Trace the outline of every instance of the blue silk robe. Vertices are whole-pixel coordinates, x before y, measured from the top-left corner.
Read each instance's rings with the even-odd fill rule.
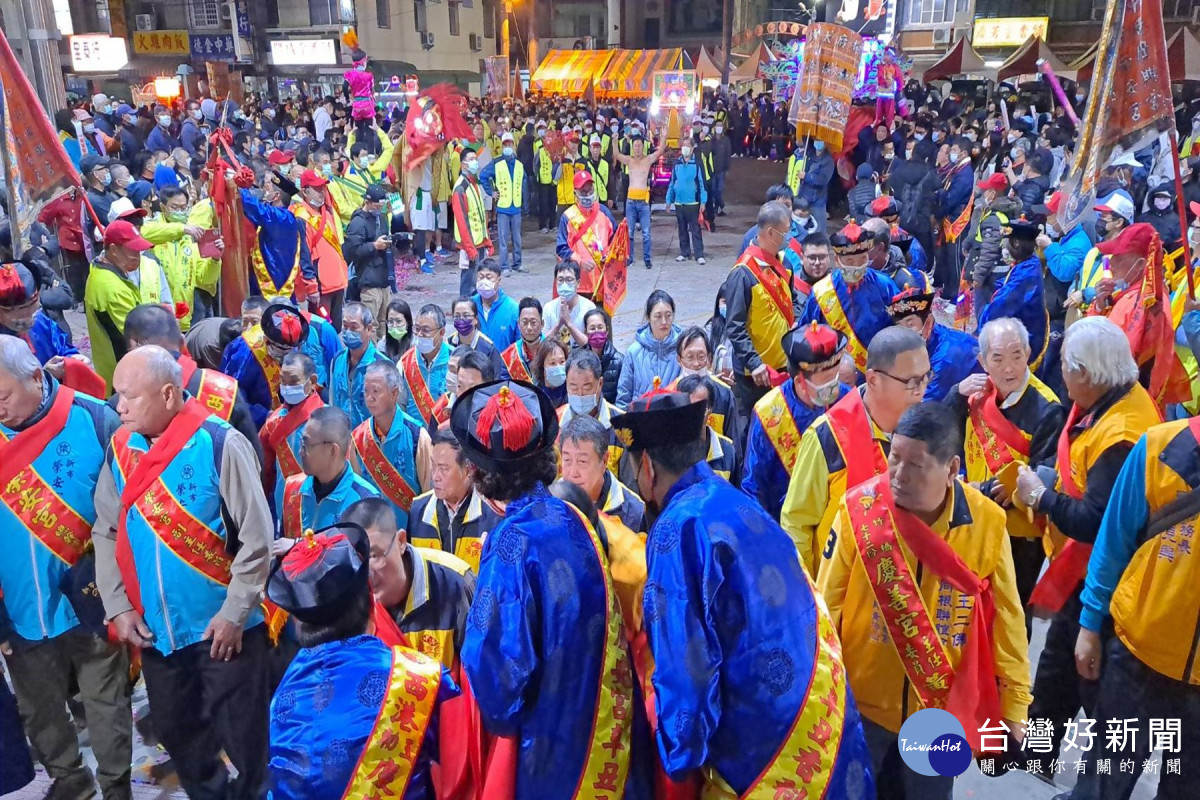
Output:
[[[611,580],[577,514],[541,486],[508,505],[506,517],[485,540],[479,569],[476,595],[469,616],[461,658],[487,730],[495,734],[515,737],[520,741],[515,792],[516,800],[566,800],[577,785],[593,743],[593,720],[596,714],[605,642]],[[634,682],[633,727],[628,755],[632,754],[624,796],[628,800],[651,798],[649,730]],[[579,798],[597,796],[591,786],[582,786]],[[627,651],[621,659],[632,670]]]
[[[751,415],[741,487],[744,492],[757,500],[772,518],[779,520],[790,479],[790,471],[785,467],[758,414],[758,405]],[[796,395],[794,381],[788,380],[777,389],[794,421],[797,433],[796,449],[799,449],[799,438],[815,419],[826,411],[827,407],[807,405]],[[838,397],[843,396],[850,388],[844,384],[840,384]],[[764,403],[774,396],[770,393],[759,402]]]
[[[658,716],[657,743],[666,772],[677,780],[702,766],[713,769],[739,796],[750,788],[784,745],[807,695],[818,644],[816,602],[812,585],[805,575],[791,539],[761,507],[700,463],[687,470],[669,491],[647,541],[648,577],[644,594],[645,626],[656,667],[653,679]],[[826,797],[874,797],[869,759],[860,718],[847,683],[842,738]]]
[[[969,375],[983,370],[977,358],[979,349],[978,340],[971,335],[944,325],[935,323],[927,343],[927,349],[934,376],[925,391],[924,400],[928,401],[941,402],[948,394],[953,386]]]
[[[1046,346],[1048,334],[1048,318],[1045,306],[1043,270],[1040,260],[1035,256],[1015,265],[1004,282],[997,288],[990,301],[979,311],[977,318],[979,329],[990,320],[1008,317],[1017,318],[1024,324],[1030,335],[1031,364],[1039,359]]]
[[[288,667],[271,702],[269,779],[271,800],[313,800],[317,798],[342,798],[351,781],[359,758],[367,744],[386,696],[392,661],[392,650],[377,638],[364,635],[301,649]],[[444,667],[437,700],[403,800],[431,800],[435,797],[430,776],[430,762],[438,759],[438,713],[440,704],[460,694]]]
[[[840,270],[831,271],[830,277],[847,319],[858,340],[865,349],[878,331],[892,324],[887,309],[894,296],[901,291],[892,280],[883,273],[869,268],[860,283],[852,289],[845,283]],[[814,286],[814,292],[810,300],[805,306],[803,318],[798,321],[803,327],[815,321],[821,324],[829,324],[820,308]]]
[[[56,355],[65,357],[78,354],[78,350],[59,326],[39,309],[34,315],[33,324],[27,335],[23,337],[5,326],[0,325],[0,333],[16,336],[20,338],[27,338],[38,361],[43,365]]]

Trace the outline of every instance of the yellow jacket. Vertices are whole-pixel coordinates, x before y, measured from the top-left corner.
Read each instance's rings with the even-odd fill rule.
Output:
[[[802,563],[811,577],[816,577],[822,561],[822,555],[830,548],[829,533],[839,505],[846,492],[846,459],[827,417],[823,413],[803,434],[782,509],[780,523],[795,543]],[[890,434],[885,433],[871,419],[872,437],[886,454],[890,445]]]
[[[629,637],[635,636],[642,629],[643,613],[642,597],[647,577],[647,565],[645,549],[646,534],[635,533],[616,516],[598,512],[609,546],[608,552],[610,572]]]
[[[906,718],[923,707],[907,678],[899,656],[876,606],[876,599],[849,526],[844,500],[840,504],[833,529],[831,553],[820,571],[817,583],[840,637],[849,682],[862,715],[890,731],[898,731]],[[1031,698],[1031,677],[1023,609],[1019,598],[1003,509],[971,487],[957,480],[942,515],[930,527],[948,543],[974,573],[990,582],[994,595],[996,615],[992,632],[995,669],[999,684],[1000,706],[1004,719],[1017,720],[1026,719]],[[974,600],[943,584],[939,577],[920,567],[902,537],[896,536],[947,655],[955,666],[959,663]]]

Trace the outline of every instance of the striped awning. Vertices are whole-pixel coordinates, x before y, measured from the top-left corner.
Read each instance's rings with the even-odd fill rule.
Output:
[[[552,50],[544,58],[530,79],[529,91],[581,96],[600,75],[609,63],[616,51],[606,50]]]
[[[597,81],[597,94],[606,97],[650,97],[653,91],[653,75],[655,71],[687,69],[692,66],[681,48],[658,50],[622,50],[617,52]]]

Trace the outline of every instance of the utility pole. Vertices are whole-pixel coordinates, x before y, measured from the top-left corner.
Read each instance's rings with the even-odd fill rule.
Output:
[[[24,30],[25,48],[27,55],[26,61],[33,68],[29,76],[36,92],[48,115],[52,119],[55,112],[66,106],[65,87],[59,56],[58,41],[60,37],[48,0],[18,0]]]
[[[502,55],[511,60],[510,22],[513,12],[513,7],[512,0],[503,0],[503,17],[501,27],[501,35]]]
[[[722,40],[723,56],[721,82],[719,89],[719,94],[723,94],[728,86],[730,67],[730,57],[732,42],[733,11],[732,0],[723,0],[723,21]]]
[[[529,17],[529,27],[527,41],[527,68],[532,77],[538,63],[538,44],[537,33],[538,27],[537,23],[538,5],[538,0],[530,0]]]

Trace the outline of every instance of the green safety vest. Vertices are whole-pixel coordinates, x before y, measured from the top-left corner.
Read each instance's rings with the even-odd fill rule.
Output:
[[[804,168],[805,160],[804,156],[794,151],[789,160],[787,178],[787,184],[792,191],[794,195],[798,195],[801,181],[800,173]]]
[[[982,242],[981,227],[983,221],[990,215],[995,215],[998,219],[1002,227],[1008,226],[1009,222],[1007,215],[1002,212],[996,211],[988,211],[981,217],[980,222],[976,227],[975,242]]]
[[[535,165],[537,172],[538,183],[542,185],[549,185],[554,184],[553,171],[553,164],[549,154],[540,142],[535,147]]]
[[[602,203],[607,203],[608,197],[609,163],[602,159],[594,163],[588,160],[588,170],[592,172],[598,201]]]
[[[514,160],[511,173],[507,160],[502,158],[495,165],[495,186],[497,191],[496,210],[505,210],[514,208],[521,209],[523,188],[525,177],[524,167],[519,160]]]

